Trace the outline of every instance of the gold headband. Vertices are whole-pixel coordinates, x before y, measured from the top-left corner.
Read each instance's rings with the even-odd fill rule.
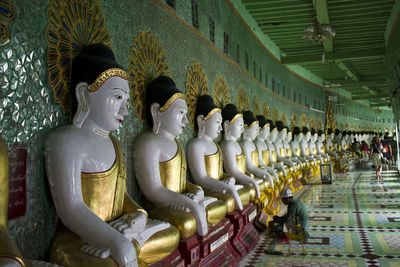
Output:
[[[243,117],[243,114],[241,113],[239,113],[235,115],[230,122],[230,124],[233,124],[235,120],[241,117]]]
[[[221,109],[219,108],[215,108],[213,109],[209,112],[205,118],[205,120],[208,120],[211,116],[217,112],[220,112],[221,114]]]
[[[288,130],[285,128],[282,129],[278,132],[282,132],[284,130]]]
[[[97,91],[102,84],[108,79],[111,77],[116,76],[120,77],[126,80],[130,79],[129,78],[129,74],[125,70],[118,68],[110,68],[103,72],[98,76],[94,82],[89,85],[88,86],[88,90],[89,92],[93,92]]]
[[[160,109],[161,113],[162,112],[166,111],[169,107],[175,100],[179,99],[179,98],[184,100],[186,99],[186,95],[180,92],[173,94],[168,100]]]
[[[255,121],[248,126],[247,127],[248,129],[255,125],[256,124],[258,124],[260,122],[256,120],[257,121]]]
[[[269,128],[270,124],[271,123],[266,123],[262,128],[262,130],[266,128],[268,126]]]

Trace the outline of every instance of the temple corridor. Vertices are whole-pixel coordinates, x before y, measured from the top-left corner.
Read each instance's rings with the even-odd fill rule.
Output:
[[[291,255],[287,256],[288,244],[276,242],[263,235],[258,246],[244,259],[240,262],[240,266],[334,266],[400,266],[400,194],[399,177],[396,171],[383,171],[384,183],[379,185],[375,178],[375,172],[371,171],[371,166],[363,166],[362,168],[343,174],[336,174],[334,185],[322,185],[317,182],[313,185],[308,185],[294,193],[295,197],[300,198],[307,207],[310,215],[310,225],[309,229],[310,237],[305,247],[306,256],[302,256],[301,246],[296,241],[291,241]],[[264,253],[265,250],[273,250],[285,252],[282,256],[269,255]]]

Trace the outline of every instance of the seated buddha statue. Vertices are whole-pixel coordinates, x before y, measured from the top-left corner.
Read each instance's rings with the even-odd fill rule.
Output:
[[[316,143],[318,139],[318,135],[317,131],[313,128],[311,128],[311,133],[310,131],[311,136],[308,145],[310,153],[311,156],[316,160],[317,164],[320,164],[324,162],[324,161],[321,155],[319,153],[318,155],[318,150],[316,144]]]
[[[0,135],[0,202],[0,266],[19,267],[25,266],[25,264],[21,253],[16,245],[9,235],[8,232],[8,208],[9,186],[9,169],[8,154],[7,147],[2,137]]]
[[[242,134],[242,138],[240,144],[242,147],[245,155],[246,161],[246,171],[256,177],[264,180],[264,184],[260,190],[264,192],[264,189],[269,187],[274,189],[274,183],[271,176],[268,171],[263,168],[260,164],[258,151],[254,141],[259,133],[259,123],[256,119],[251,111],[244,111],[243,114],[244,126],[244,130]]]
[[[232,104],[228,104],[222,109],[223,125],[223,131],[224,135],[220,144],[223,157],[223,161],[224,169],[228,175],[234,177],[239,184],[252,187],[251,197],[252,201],[256,203],[260,210],[268,206],[272,202],[268,202],[268,197],[264,192],[265,188],[265,184],[262,179],[256,178],[246,171],[246,157],[241,145],[236,141],[241,137],[244,126],[243,114]],[[268,218],[264,212],[260,212],[258,221],[263,224],[265,224]]]
[[[328,154],[327,153],[325,145],[325,135],[323,131],[322,130],[318,130],[318,136],[316,144],[317,152],[320,155],[324,158],[324,162],[328,162],[330,159]]]
[[[138,135],[134,143],[135,153],[135,169],[138,183],[145,197],[150,217],[167,221],[177,227],[183,240],[197,234],[201,236],[207,235],[209,225],[215,225],[225,218],[226,212],[226,203],[211,197],[205,197],[203,189],[199,186],[187,181],[187,168],[184,150],[177,138],[181,134],[188,122],[186,98],[185,94],[178,90],[174,81],[166,76],[159,76],[147,85],[145,96],[146,123],[151,128]]]
[[[293,157],[294,157],[301,161],[303,165],[303,169],[309,167],[309,162],[306,158],[301,155],[301,145],[300,145],[303,138],[303,135],[299,127],[298,128],[297,126],[293,128],[293,138],[291,142],[290,141],[290,145],[292,149]]]
[[[342,150],[342,132],[338,129],[335,130],[334,139],[335,149],[338,154],[343,155]]]
[[[260,129],[255,141],[255,142],[259,156],[259,163],[264,169],[268,171],[273,178],[275,184],[279,183],[279,178],[278,173],[273,167],[269,165],[269,155],[268,144],[267,146],[266,141],[269,137],[270,131],[270,124],[263,115],[257,115],[256,118],[259,122],[259,125]]]
[[[330,156],[336,158],[338,157],[338,153],[336,151],[336,147],[334,141],[334,135],[335,137],[333,130],[330,128],[328,128],[327,133],[328,137],[327,138],[326,144],[327,152]]]
[[[277,157],[278,161],[281,161],[285,165],[292,168],[292,173],[296,167],[294,162],[290,160],[290,159],[286,157],[286,150],[284,145],[284,141],[286,137],[287,133],[287,129],[282,121],[278,121],[276,122],[278,133],[277,139],[276,139],[274,144],[277,152]]]
[[[269,137],[266,141],[268,148],[270,156],[269,157],[269,164],[282,173],[281,178],[283,177],[287,177],[290,173],[289,174],[290,170],[287,168],[285,168],[285,166],[282,161],[278,161],[278,156],[277,158],[278,153],[276,148],[275,143],[278,138],[279,131],[275,124],[271,121],[269,121],[270,125],[270,132]]]
[[[45,160],[48,181],[57,213],[62,222],[51,245],[50,261],[65,266],[138,266],[138,264],[150,264],[161,259],[176,249],[179,241],[179,233],[176,228],[167,223],[147,219],[147,213],[129,196],[126,186],[126,171],[124,154],[117,140],[109,133],[118,129],[124,118],[128,114],[127,103],[129,96],[128,74],[116,61],[113,53],[109,47],[100,44],[86,46],[72,61],[71,87],[75,90],[77,108],[72,124],[60,127],[52,131],[46,139],[45,148]]]
[[[292,150],[291,144],[292,138],[293,137],[290,128],[286,127],[287,131],[286,136],[283,140],[283,144],[285,148],[285,157],[289,159],[296,164],[296,169],[297,171],[302,169],[303,167],[302,163],[298,157],[294,156],[295,155]]]
[[[197,132],[197,137],[192,138],[187,145],[187,151],[188,163],[194,182],[203,188],[207,196],[212,196],[225,201],[227,204],[227,212],[230,213],[236,210],[243,210],[243,206],[250,202],[250,194],[251,188],[236,184],[235,178],[224,174],[222,153],[218,144],[214,141],[219,135],[222,130],[222,120],[221,109],[216,106],[211,96],[207,95],[201,95],[196,102],[195,125]]]
[[[301,152],[301,156],[308,160],[315,165],[316,165],[316,161],[315,160],[311,155],[310,153],[309,142],[311,138],[311,134],[308,128],[307,127],[303,127],[302,130],[303,137],[301,142],[300,143]]]

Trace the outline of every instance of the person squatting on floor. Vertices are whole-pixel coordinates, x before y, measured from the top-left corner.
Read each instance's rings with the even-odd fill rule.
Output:
[[[309,219],[309,215],[307,210],[305,206],[301,200],[294,198],[292,193],[290,189],[286,189],[281,193],[282,202],[288,206],[286,215],[280,217],[276,216],[273,217],[274,227],[273,231],[275,232],[278,237],[282,239],[282,242],[288,241],[286,236],[284,234],[284,224],[289,225],[301,225],[301,227],[305,237],[303,241],[305,243],[307,242],[309,235],[308,231]]]

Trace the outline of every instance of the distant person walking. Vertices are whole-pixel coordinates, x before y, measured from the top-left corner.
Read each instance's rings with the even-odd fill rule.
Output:
[[[381,175],[382,167],[383,154],[382,153],[382,144],[380,139],[379,136],[375,136],[372,141],[371,144],[370,153],[372,161],[373,166],[374,165],[376,173],[376,176],[379,182],[383,183],[383,180]]]

